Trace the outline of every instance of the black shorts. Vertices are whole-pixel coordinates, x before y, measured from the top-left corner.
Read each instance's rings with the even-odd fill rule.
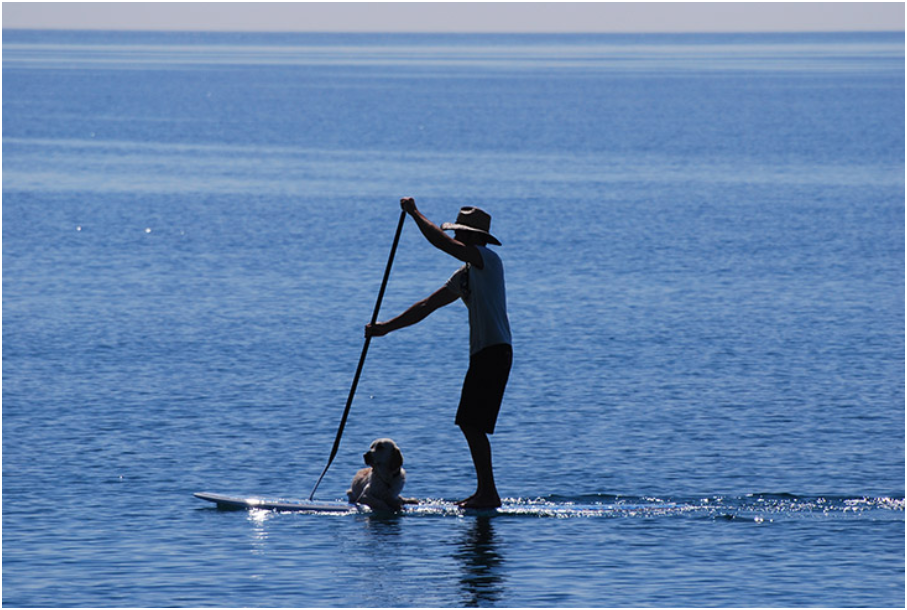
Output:
[[[455,422],[459,427],[477,428],[489,434],[493,434],[512,363],[513,354],[511,344],[498,344],[484,349],[470,357],[470,364],[464,381]]]

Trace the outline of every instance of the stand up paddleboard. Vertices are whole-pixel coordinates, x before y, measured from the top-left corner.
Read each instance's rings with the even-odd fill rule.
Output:
[[[193,494],[196,498],[216,504],[218,509],[229,510],[250,510],[255,509],[282,512],[301,512],[347,514],[366,513],[373,511],[365,505],[334,501],[321,501],[278,499],[272,499],[257,497],[249,497],[231,496],[206,492],[200,492]],[[461,510],[457,505],[431,502],[404,508],[404,512],[424,512],[428,510],[440,511]]]
[[[468,509],[449,502],[434,500],[423,500],[419,504],[407,505],[397,514],[430,516],[497,515],[546,517],[588,517],[643,513],[651,515],[676,511],[679,507],[672,503],[641,503],[586,504],[516,501],[506,501],[500,508],[478,509]],[[262,510],[280,512],[313,513],[343,515],[367,514],[373,512],[367,506],[339,501],[323,501],[276,499],[257,497],[234,496],[204,492],[194,493],[195,498],[216,504],[220,510]]]
[[[288,511],[301,512],[340,513],[361,512],[368,509],[359,505],[342,502],[290,500],[231,496],[205,492],[194,493],[196,498],[217,504],[218,508],[229,510],[246,510],[253,509],[270,510],[284,512]]]

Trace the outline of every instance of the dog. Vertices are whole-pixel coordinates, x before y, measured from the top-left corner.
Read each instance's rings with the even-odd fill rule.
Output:
[[[365,463],[369,466],[358,471],[354,477],[347,495],[350,503],[363,504],[376,511],[401,511],[404,504],[417,504],[417,500],[399,496],[405,484],[405,471],[402,467],[403,461],[402,453],[394,441],[388,438],[381,438],[373,441],[369,449],[363,456]]]

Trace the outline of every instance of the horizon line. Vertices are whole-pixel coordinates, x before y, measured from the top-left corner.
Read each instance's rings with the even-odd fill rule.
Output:
[[[842,34],[872,33],[903,34],[907,33],[906,28],[880,29],[859,28],[855,29],[715,29],[693,30],[526,30],[442,30],[428,29],[422,30],[320,29],[305,30],[259,29],[206,29],[170,27],[163,28],[127,27],[67,27],[45,26],[16,26],[14,27],[2,27],[2,31],[34,31],[77,32],[124,32],[147,33],[274,34],[411,34],[492,35],[599,35],[670,34],[674,35],[687,34]]]

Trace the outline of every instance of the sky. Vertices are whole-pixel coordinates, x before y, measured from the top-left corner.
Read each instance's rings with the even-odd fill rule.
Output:
[[[2,2],[2,28],[235,31],[436,32],[680,32],[839,31],[904,30],[905,6],[903,2],[801,2],[782,3],[748,2],[677,3],[671,2],[589,2],[567,3],[528,2],[328,2],[320,3],[298,2],[251,3],[239,2],[103,2],[99,3],[53,2]]]

